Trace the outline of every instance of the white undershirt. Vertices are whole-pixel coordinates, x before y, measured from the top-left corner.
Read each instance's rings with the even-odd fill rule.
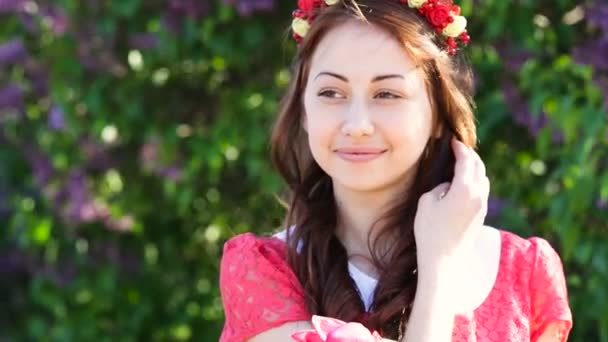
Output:
[[[351,277],[354,281],[359,291],[362,300],[365,306],[366,311],[369,311],[373,298],[373,293],[377,285],[378,280],[361,271],[349,261],[348,264],[348,270]],[[278,238],[286,242],[286,230],[284,230],[273,235],[273,236]],[[299,252],[301,245],[300,243],[298,246],[298,252]]]

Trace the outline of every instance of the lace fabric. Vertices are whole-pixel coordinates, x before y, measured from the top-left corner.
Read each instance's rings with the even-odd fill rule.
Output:
[[[286,261],[286,244],[277,238],[262,238],[246,232],[231,239],[225,243],[220,268],[220,290],[226,318],[220,341],[232,342],[243,341],[273,327],[292,321],[310,320],[311,316],[307,311],[304,298],[304,292],[295,275]]]
[[[566,340],[572,325],[572,316],[568,305],[567,292],[561,260],[548,242],[540,238],[524,239],[502,230],[501,260],[495,285],[483,304],[473,311],[457,315],[452,340],[462,342],[485,341],[489,342],[520,341],[536,341],[550,323],[559,323],[561,342]],[[220,288],[226,319],[220,342],[242,342],[264,331],[291,321],[311,320],[312,315],[306,310],[304,290],[286,261],[286,244],[279,238],[258,237],[249,232],[234,237],[226,242],[220,268]]]
[[[568,303],[568,299],[566,283],[564,277],[562,264],[558,255],[546,240],[538,238],[532,238],[531,241],[534,251],[535,258],[534,263],[533,277],[530,283],[530,289],[532,308],[532,316],[533,318],[531,326],[532,335],[531,340],[536,342],[549,323],[554,322],[559,323],[559,330],[558,335],[562,337],[562,341],[565,341],[572,325],[572,315]]]

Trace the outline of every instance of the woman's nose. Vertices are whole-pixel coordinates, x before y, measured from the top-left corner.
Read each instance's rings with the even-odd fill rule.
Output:
[[[357,137],[368,135],[373,135],[375,130],[374,125],[370,117],[370,113],[368,108],[364,105],[360,104],[353,104],[350,109],[343,123],[342,128],[342,133],[348,136]]]

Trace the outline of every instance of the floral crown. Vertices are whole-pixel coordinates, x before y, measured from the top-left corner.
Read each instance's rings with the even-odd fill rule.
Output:
[[[444,36],[448,53],[454,55],[458,46],[458,42],[464,45],[469,44],[470,38],[466,30],[467,21],[465,17],[460,16],[460,7],[456,5],[450,0],[392,0],[398,1],[415,9],[433,26],[436,31]],[[308,32],[318,10],[338,4],[341,0],[298,0],[298,9],[292,12],[293,18],[292,25],[293,37],[299,45]]]

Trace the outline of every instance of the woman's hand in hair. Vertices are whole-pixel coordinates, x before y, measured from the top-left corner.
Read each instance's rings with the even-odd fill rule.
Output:
[[[489,180],[486,175],[485,166],[478,154],[471,148],[454,138],[451,143],[456,160],[455,164],[454,177],[451,183],[443,183],[423,195],[419,200],[417,212],[415,219],[414,230],[416,240],[419,277],[432,276],[433,278],[439,273],[444,274],[449,271],[457,269],[454,264],[458,259],[460,252],[468,249],[470,243],[483,225],[487,210],[487,204],[490,187]]]
[[[489,191],[489,181],[485,174],[485,166],[479,157],[472,149],[453,139],[452,146],[456,160],[453,180],[449,183],[443,183],[420,197],[414,224],[414,231],[417,248],[418,276],[417,288],[404,341],[428,342],[451,341],[455,315],[458,310],[457,306],[458,290],[462,285],[460,281],[464,276],[460,270],[465,270],[461,252],[469,248],[471,240],[481,228],[486,214]]]

